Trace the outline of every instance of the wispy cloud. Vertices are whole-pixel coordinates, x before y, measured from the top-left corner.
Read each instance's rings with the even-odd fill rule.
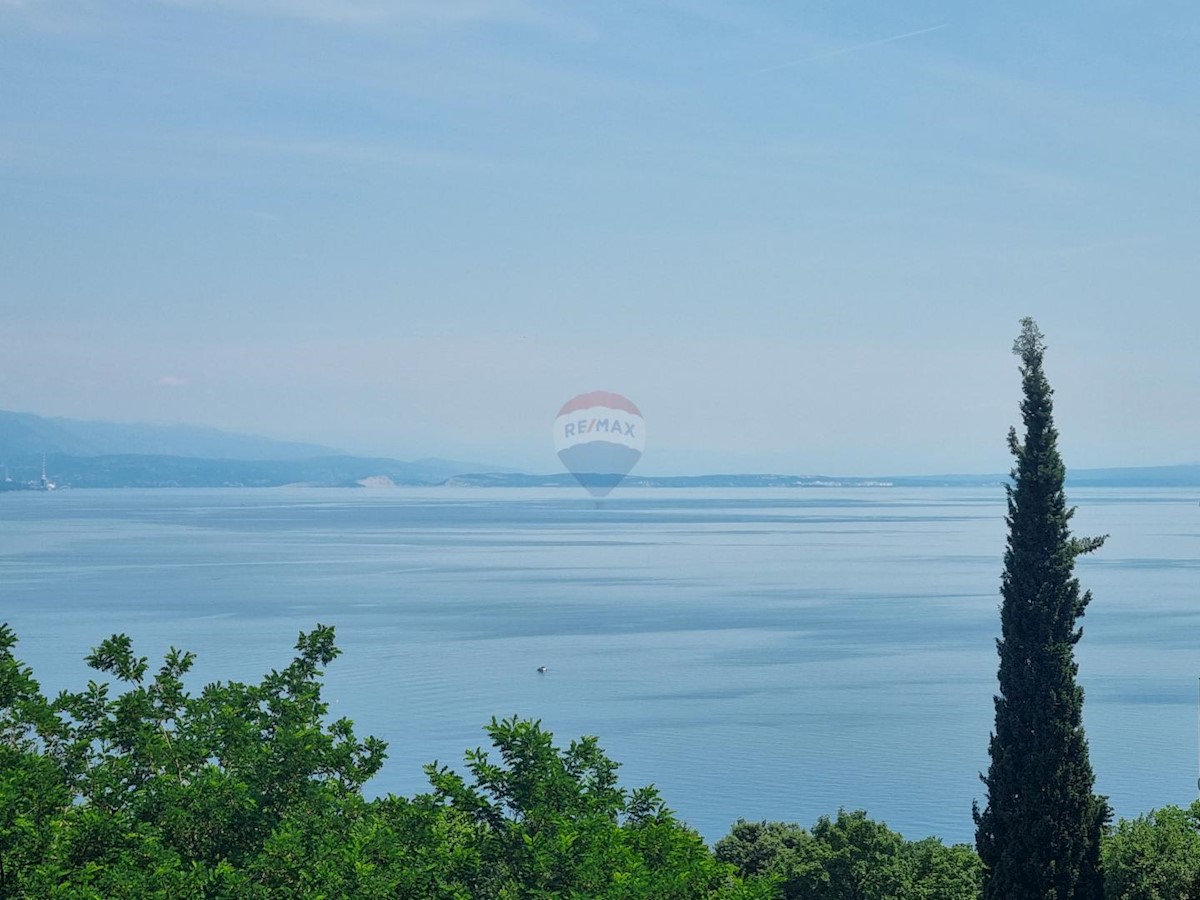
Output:
[[[257,16],[300,19],[331,24],[364,25],[388,23],[437,24],[457,24],[491,21],[537,21],[539,14],[533,5],[525,0],[158,0],[167,5],[216,9]]]
[[[196,138],[195,136],[177,137],[175,143],[187,145],[203,153],[229,154],[280,160],[289,159],[331,163],[342,165],[387,168],[470,168],[496,164],[484,157],[445,151],[417,149],[390,142],[375,142],[350,139],[295,139],[284,137],[252,137],[228,135]]]
[[[948,27],[950,23],[943,23],[935,26],[911,31],[830,51],[775,65],[756,70],[754,74],[765,74],[837,57],[867,49],[908,39],[938,31]]]
[[[536,0],[154,0],[158,5],[196,11],[217,11],[253,17],[302,20],[317,24],[345,26],[394,26],[439,27],[502,22],[542,26],[559,21],[560,17],[553,11],[539,6]],[[69,0],[0,0],[0,15],[14,13],[23,18],[43,20],[85,21],[105,13],[104,5],[74,3]]]
[[[930,58],[919,61],[919,68],[927,74],[962,89],[970,89],[978,108],[988,108],[991,116],[997,120],[1016,108],[1042,127],[1068,133],[1094,150],[1112,150],[1120,146],[1122,154],[1128,154],[1126,147],[1133,144],[1143,158],[1148,145],[1168,146],[1178,151],[1192,153],[1200,143],[1200,131],[1194,117],[1182,115],[1168,97],[1136,98],[1101,87],[1073,85],[1062,80],[1031,79],[983,65],[953,60]]]

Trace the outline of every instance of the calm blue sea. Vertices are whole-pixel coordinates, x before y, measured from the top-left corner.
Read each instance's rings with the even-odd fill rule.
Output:
[[[599,508],[570,490],[279,490],[97,491],[0,494],[0,617],[18,629],[21,653],[50,692],[85,683],[84,654],[107,634],[124,630],[152,660],[172,645],[198,652],[195,685],[217,678],[253,679],[289,660],[296,633],[319,622],[335,624],[344,654],[327,672],[332,712],[389,741],[390,758],[374,789],[410,794],[423,789],[422,763],[459,763],[464,749],[484,743],[481,727],[493,714],[538,717],[562,740],[593,733],[621,766],[627,786],[655,782],[671,807],[709,839],[719,838],[737,817],[813,822],[820,814],[861,807],[908,835],[971,840],[971,800],[979,798],[992,712],[1004,498],[1001,489],[625,490]],[[1075,492],[1077,533],[1111,533],[1107,547],[1078,567],[1094,597],[1079,654],[1092,756],[1100,786],[1123,816],[1168,803],[1189,803],[1197,794],[1197,677],[1200,673],[1200,505],[1195,491],[1109,489]]]

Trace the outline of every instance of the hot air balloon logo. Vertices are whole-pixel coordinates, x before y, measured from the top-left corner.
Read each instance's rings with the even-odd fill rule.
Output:
[[[606,497],[633,468],[641,456],[645,445],[645,423],[639,408],[624,396],[612,392],[596,391],[575,396],[559,410],[554,425],[555,448],[561,461],[587,491],[597,498]]]

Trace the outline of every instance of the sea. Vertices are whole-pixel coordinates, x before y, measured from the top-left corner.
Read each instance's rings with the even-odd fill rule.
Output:
[[[83,657],[108,634],[127,633],[152,663],[172,646],[197,653],[191,689],[214,680],[253,680],[288,663],[299,631],[333,624],[343,655],[326,670],[329,713],[389,742],[389,759],[367,791],[411,795],[428,788],[422,766],[433,761],[463,770],[463,751],[488,744],[483,728],[494,716],[538,718],[563,746],[581,735],[597,735],[629,788],[653,783],[676,814],[712,842],[740,818],[811,823],[840,809],[862,809],[912,839],[934,834],[951,843],[973,840],[972,802],[985,800],[981,781],[993,717],[1000,576],[1005,537],[1003,487],[978,488],[619,489],[600,505],[570,489],[389,489],[67,490],[0,494],[0,615],[19,635],[18,653],[49,693],[83,687],[91,676]],[[1098,789],[1124,817],[1197,798],[1200,648],[1200,493],[1194,489],[1075,490],[1077,535],[1110,534],[1102,550],[1078,562],[1078,577],[1093,594],[1078,652],[1087,730]]]

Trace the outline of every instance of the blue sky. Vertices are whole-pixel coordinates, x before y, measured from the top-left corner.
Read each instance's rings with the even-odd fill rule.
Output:
[[[1019,385],[1010,346],[1022,315],[1035,315],[1047,335],[1066,460],[1073,466],[1200,462],[1199,304],[1200,12],[1192,2],[1009,4],[408,0],[0,0],[0,407],[76,417],[205,424],[403,457],[447,455],[555,471],[549,424],[562,401],[583,390],[615,390],[635,399],[648,419],[645,472],[757,470],[859,474],[1003,470]]]

